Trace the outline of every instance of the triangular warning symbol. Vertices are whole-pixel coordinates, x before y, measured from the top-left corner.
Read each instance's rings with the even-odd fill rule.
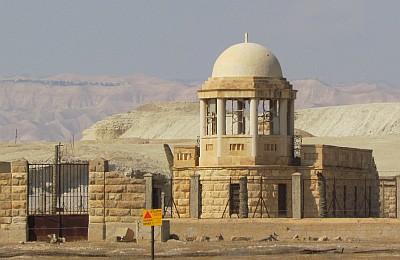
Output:
[[[148,211],[147,210],[144,216],[144,219],[151,219],[152,217],[151,213]]]

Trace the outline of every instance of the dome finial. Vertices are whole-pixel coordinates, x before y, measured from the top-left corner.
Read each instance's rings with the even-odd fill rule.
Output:
[[[244,42],[247,43],[248,43],[248,32],[245,32],[245,37]]]

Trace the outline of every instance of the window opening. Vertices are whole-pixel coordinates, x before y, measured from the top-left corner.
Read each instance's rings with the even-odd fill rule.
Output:
[[[232,135],[249,134],[249,113],[248,108],[249,110],[248,100],[236,99],[228,99],[226,102],[226,135]]]
[[[273,117],[272,113],[270,109],[270,100],[262,99],[260,101],[259,99],[258,110],[258,134],[261,135],[269,135],[272,131],[271,127],[273,127],[271,123],[273,119]]]
[[[206,135],[216,135],[217,126],[216,107],[216,101],[215,99],[211,99],[206,101],[207,112],[206,115],[206,120],[207,124]]]

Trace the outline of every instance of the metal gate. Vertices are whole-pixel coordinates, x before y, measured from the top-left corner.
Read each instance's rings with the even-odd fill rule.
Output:
[[[65,237],[67,241],[82,240],[87,240],[88,232],[88,223],[89,219],[88,212],[88,185],[89,175],[87,163],[61,163],[59,164],[29,164],[28,171],[28,235],[30,241],[44,240],[48,240],[48,235],[54,234],[59,237]]]

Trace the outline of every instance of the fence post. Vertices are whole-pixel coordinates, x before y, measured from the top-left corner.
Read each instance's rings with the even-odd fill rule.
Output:
[[[106,215],[106,174],[109,170],[108,161],[102,158],[97,158],[89,161],[88,178],[88,212],[89,216],[88,235],[88,241],[100,241],[105,240],[107,236]]]
[[[317,173],[318,183],[318,189],[320,198],[319,199],[319,217],[320,217],[324,218],[328,216],[328,212],[326,194],[326,180],[324,176],[323,176],[321,172],[319,172]]]
[[[297,172],[292,174],[292,218],[297,219],[301,219],[302,217],[302,184],[301,186],[302,174]]]
[[[396,216],[399,220],[400,218],[400,175],[396,176]],[[383,199],[384,201],[384,197],[383,195]]]
[[[152,174],[148,173],[147,172],[144,176],[145,182],[145,208],[148,209],[152,209],[153,207],[153,200],[152,196],[153,190],[153,178]]]
[[[189,205],[189,209],[190,217],[193,218],[199,218],[200,216],[200,207],[199,209],[200,197],[199,190],[200,182],[199,175],[192,175],[190,181],[190,195],[189,200],[190,198]]]
[[[161,203],[162,215],[164,218],[165,214],[165,193],[163,190],[161,193]]]
[[[27,183],[29,168],[28,162],[24,159],[11,162],[11,179],[7,178],[6,180],[7,186],[5,184],[2,191],[8,195],[10,199],[8,202],[3,202],[1,209],[7,209],[2,211],[9,214],[2,214],[10,217],[3,218],[1,223],[9,230],[8,242],[22,241],[26,241],[28,238],[27,212],[29,204],[28,199],[29,195],[29,191]]]

